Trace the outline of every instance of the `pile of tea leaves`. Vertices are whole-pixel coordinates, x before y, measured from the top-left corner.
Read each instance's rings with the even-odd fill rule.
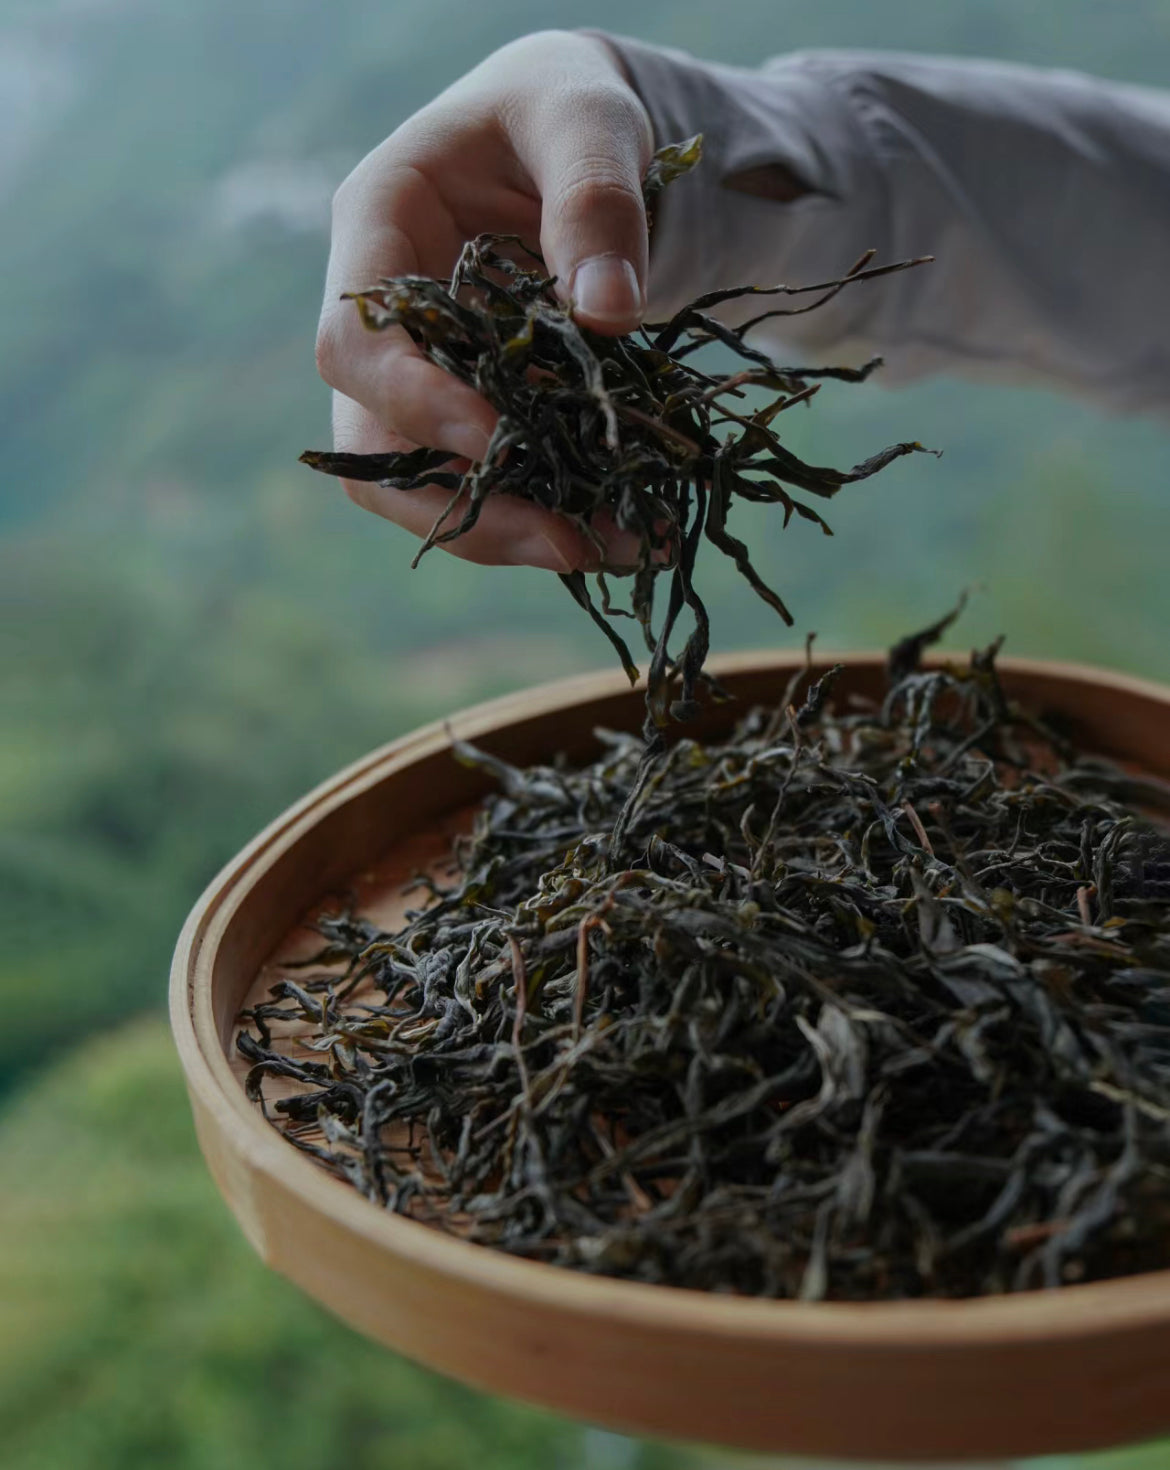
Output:
[[[394,934],[353,913],[321,918],[322,952],[275,983],[269,1001],[246,1013],[238,1047],[252,1063],[247,1089],[290,1140],[382,1207],[506,1252],[595,1273],[706,1290],[809,1300],[967,1296],[1043,1287],[1170,1266],[1170,839],[1140,811],[1167,807],[1167,788],[1082,755],[1003,693],[992,646],[961,665],[921,668],[919,656],[948,619],[894,649],[884,703],[835,697],[835,674],[797,676],[773,709],[752,709],[721,743],[678,738],[642,785],[616,851],[611,837],[644,751],[636,737],[599,731],[602,755],[580,770],[559,762],[522,771],[457,742],[456,756],[490,773],[498,787],[454,849],[451,873]],[[266,1080],[291,1079],[293,1094],[271,1104]]]
[[[824,500],[923,446],[909,442],[894,444],[846,471],[808,465],[784,446],[774,425],[779,415],[815,396],[823,378],[862,383],[881,360],[859,367],[782,366],[746,339],[753,328],[770,319],[807,313],[865,282],[924,263],[926,258],[873,267],[871,249],[841,278],[813,285],[730,288],[707,293],[664,321],[615,338],[583,328],[563,304],[537,250],[514,236],[484,234],[467,243],[448,283],[417,275],[387,278],[350,294],[370,331],[402,328],[427,358],[477,390],[500,414],[484,460],[458,472],[448,452],[425,447],[382,455],[305,451],[301,461],[322,472],[408,491],[435,484],[452,495],[415,558],[470,531],[490,494],[505,493],[559,512],[604,551],[595,523],[602,514],[640,541],[637,568],[609,569],[633,577],[629,608],[615,605],[604,568],[596,577],[597,602],[582,571],[560,579],[615,647],[633,685],[639,674],[618,620],[635,620],[649,652],[646,732],[651,755],[660,749],[662,728],[695,715],[710,638],[709,615],[695,584],[696,559],[703,539],[729,557],[761,598],[791,625],[790,610],[754,569],[747,546],[727,526],[736,500],[777,505],[786,526],[794,515],[832,532],[808,496]],[[649,216],[662,189],[699,162],[699,137],[658,150],[643,183]],[[704,372],[695,362],[696,353],[715,342],[730,350],[741,364],[732,372]],[[761,297],[761,311],[734,328],[712,315],[713,309],[751,297]],[[665,610],[655,627],[655,588],[661,578],[669,584]],[[677,655],[670,651],[685,610],[692,627]],[[753,412],[745,397],[750,390],[766,390],[769,399]]]

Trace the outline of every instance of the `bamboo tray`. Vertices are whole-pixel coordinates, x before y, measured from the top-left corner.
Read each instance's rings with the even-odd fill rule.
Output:
[[[1134,1442],[1170,1431],[1170,1272],[971,1301],[803,1304],[728,1297],[605,1279],[507,1256],[387,1213],[331,1177],[282,1138],[244,1095],[234,1040],[237,1011],[268,988],[264,965],[305,945],[304,917],[327,896],[354,889],[385,925],[405,906],[397,890],[410,872],[442,855],[450,833],[489,785],[482,773],[455,764],[444,727],[432,724],[377,751],[320,786],[268,827],[226,867],[196,904],[178,941],[171,978],[172,1021],[203,1153],[225,1199],[259,1255],[355,1328],[414,1359],[472,1385],[625,1431],[769,1451],[872,1460],[1017,1457]],[[1081,745],[1170,778],[1170,689],[1081,666],[1001,660],[1005,686],[1037,708],[1067,720]],[[453,717],[454,733],[520,764],[564,750],[575,759],[589,758],[593,726],[636,729],[643,701],[617,673],[569,679],[484,704]],[[739,655],[712,662],[742,707],[776,698],[802,655]],[[881,655],[849,655],[841,692],[879,693]],[[733,720],[735,705],[710,711],[697,731],[715,735]]]

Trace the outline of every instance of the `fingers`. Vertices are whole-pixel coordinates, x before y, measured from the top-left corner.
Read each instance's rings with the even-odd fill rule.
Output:
[[[402,337],[402,341],[380,341],[377,349],[346,347],[330,371],[321,371],[325,379],[389,430],[403,435],[415,443],[446,450],[468,460],[481,460],[486,453],[496,416],[490,406],[469,388],[421,356],[404,332],[394,329],[379,336],[383,339]]]
[[[653,149],[650,122],[639,99],[598,45],[592,66],[579,56],[571,69],[547,76],[547,84],[509,118],[512,141],[518,157],[531,176],[542,200],[541,242],[546,261],[557,276],[561,298],[572,301],[577,319],[598,331],[614,334],[634,330],[644,313],[648,255],[647,224],[640,183]]]
[[[426,360],[400,327],[377,333],[364,327],[352,301],[342,299],[342,293],[373,284],[379,277],[422,272],[421,255],[455,258],[463,238],[422,175],[406,165],[386,166],[372,154],[339,189],[334,202],[333,239],[317,342],[317,367],[326,382],[362,407],[387,428],[421,443],[471,459],[482,459],[498,416],[488,403],[470,387]],[[405,218],[414,222],[409,236],[398,222]]]
[[[497,493],[488,497],[474,528],[443,546],[455,555],[475,563],[493,565],[527,565],[560,573],[595,569],[603,564],[632,565],[638,560],[639,539],[631,533],[618,531],[610,522],[601,533],[601,548],[564,516],[513,496]],[[452,500],[451,492],[436,486],[406,492],[348,479],[342,482],[351,500],[421,538],[426,536]],[[340,452],[381,453],[414,447],[407,441],[388,431],[357,402],[334,394],[334,444]],[[460,501],[445,524],[455,526],[464,509]]]
[[[371,333],[343,293],[371,285],[380,277],[416,273],[442,277],[451,267],[468,235],[483,229],[510,228],[539,212],[542,246],[563,299],[571,299],[579,320],[602,333],[633,330],[644,310],[648,244],[640,181],[653,145],[646,111],[603,43],[580,35],[552,32],[521,39],[497,53],[411,120],[359,164],[335,195],[332,246],[317,345],[318,368],[328,384],[362,406],[385,427],[416,441],[473,459],[482,457],[497,414],[471,387],[429,363],[401,329]]]
[[[498,418],[494,409],[467,384],[428,361],[402,328],[370,332],[343,293],[363,289],[383,277],[417,274],[440,278],[449,272],[467,238],[483,230],[532,236],[539,219],[542,250],[578,320],[598,331],[617,334],[637,327],[644,310],[648,244],[640,181],[653,147],[649,118],[604,44],[578,35],[547,32],[506,46],[411,119],[359,164],[335,195],[332,245],[317,344],[318,368],[335,393],[335,444],[342,451],[372,453],[424,445],[448,451],[463,463],[483,459]],[[561,572],[637,563],[640,540],[599,517],[588,535],[563,516],[512,496],[493,494],[473,530],[445,544],[454,554],[482,563],[534,565]],[[448,507],[451,494],[437,487],[407,492],[346,481],[351,499],[423,537]],[[456,505],[446,524],[453,527],[463,507]]]

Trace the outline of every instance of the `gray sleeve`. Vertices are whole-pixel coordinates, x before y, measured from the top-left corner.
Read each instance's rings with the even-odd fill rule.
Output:
[[[1047,382],[1117,410],[1170,409],[1170,93],[1015,65],[887,53],[806,52],[780,57],[753,70],[703,62],[683,53],[605,34],[649,110],[658,144],[704,133],[704,162],[663,196],[655,231],[650,282],[650,318],[660,318],[703,290],[741,284],[805,284],[839,275],[872,246],[880,263],[932,254],[936,263],[849,289],[821,310],[759,328],[756,338],[799,354],[884,355],[887,384],[942,371]],[[757,197],[727,186],[727,177],[778,163],[808,188],[790,203]]]

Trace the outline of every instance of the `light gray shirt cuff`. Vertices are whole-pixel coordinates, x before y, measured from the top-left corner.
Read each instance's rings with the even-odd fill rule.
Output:
[[[756,328],[753,341],[807,359],[811,353],[841,361],[882,354],[889,384],[941,371],[1040,381],[1085,395],[1112,410],[1170,409],[1170,93],[1022,66],[888,53],[817,51],[778,57],[753,70],[712,63],[629,39],[596,32],[617,52],[651,116],[657,145],[704,133],[704,160],[695,172],[672,185],[660,200],[651,265],[649,316],[660,320],[702,291],[741,284],[807,284],[843,273],[867,248],[877,248],[875,264],[932,254],[936,263],[847,289],[823,309]],[[789,203],[755,197],[726,186],[727,176],[771,163],[782,164],[811,191]],[[723,312],[729,322],[759,313],[759,299]]]

